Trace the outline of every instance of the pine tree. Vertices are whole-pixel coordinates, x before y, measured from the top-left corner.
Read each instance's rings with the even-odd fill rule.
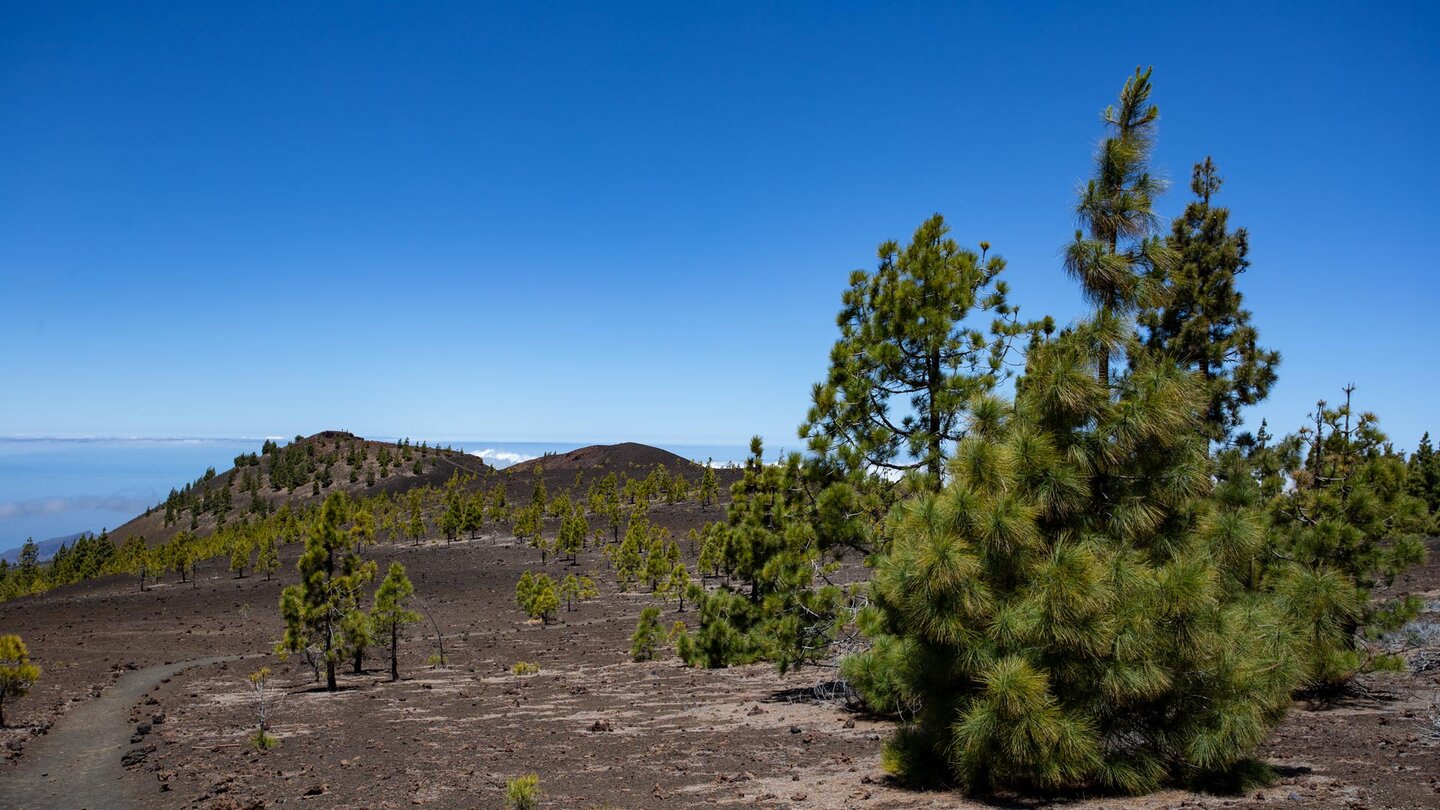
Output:
[[[532,619],[539,619],[544,624],[548,624],[553,614],[559,607],[559,595],[554,582],[546,573],[534,575],[527,571],[522,574],[516,588],[516,602]]]
[[[1430,523],[1425,503],[1409,491],[1405,462],[1391,447],[1374,414],[1352,412],[1351,387],[1345,388],[1345,404],[1331,409],[1325,401],[1317,403],[1312,425],[1261,453],[1274,458],[1268,466],[1271,520],[1275,530],[1270,554],[1262,560],[1265,585],[1280,593],[1302,640],[1307,685],[1323,689],[1336,689],[1362,670],[1392,661],[1374,657],[1360,637],[1396,629],[1420,613],[1422,602],[1412,595],[1377,603],[1370,596],[1377,584],[1391,585],[1399,574],[1427,558],[1420,535]]]
[[[41,669],[30,661],[28,650],[20,636],[12,634],[0,635],[0,728],[5,728],[4,706],[7,699],[13,699],[25,696],[29,690],[39,680]]]
[[[768,465],[763,462],[763,443],[755,436],[741,479],[733,486],[727,524],[707,529],[720,536],[706,541],[709,558],[723,552],[723,569],[743,583],[738,591],[728,583],[704,595],[697,605],[701,617],[694,637],[683,637],[676,646],[688,664],[709,667],[725,667],[764,659],[774,662],[782,671],[829,656],[829,644],[838,630],[847,593],[835,584],[816,585],[816,573],[832,573],[837,563],[825,561],[826,546],[816,529],[827,525],[817,514],[805,484],[808,471],[799,454],[791,454],[782,464]],[[835,531],[830,537],[846,537],[845,531]]]
[[[243,578],[245,568],[249,567],[253,548],[252,539],[247,532],[236,532],[230,542],[230,552],[229,570],[235,573],[236,578]]]
[[[578,507],[568,510],[562,518],[555,550],[557,556],[564,556],[573,565],[578,563],[578,554],[583,550],[585,541],[590,529],[582,509]]]
[[[632,644],[631,653],[633,661],[640,662],[652,660],[663,637],[664,633],[660,623],[660,608],[653,606],[647,606],[641,612],[636,630],[631,639]]]
[[[703,511],[713,505],[718,495],[719,489],[713,465],[713,459],[707,459],[699,488],[699,497]]]
[[[1163,306],[1143,310],[1138,319],[1146,331],[1147,346],[1170,353],[1185,368],[1195,370],[1205,382],[1209,393],[1205,416],[1212,440],[1227,441],[1241,423],[1240,410],[1265,398],[1276,377],[1279,353],[1258,346],[1258,332],[1251,322],[1251,313],[1242,306],[1243,297],[1236,287],[1237,277],[1248,269],[1248,235],[1245,229],[1228,230],[1229,209],[1212,205],[1212,199],[1223,183],[1212,160],[1208,157],[1193,167],[1191,189],[1196,197],[1173,223],[1168,245],[1174,259],[1167,267],[1157,266],[1152,271],[1166,294]]]
[[[272,532],[266,531],[262,536],[256,561],[256,570],[265,574],[266,581],[270,580],[274,572],[279,570],[280,563],[276,538]]]
[[[374,605],[370,615],[378,632],[389,640],[391,681],[398,680],[398,652],[400,633],[406,625],[419,622],[423,617],[408,608],[408,603],[415,590],[407,576],[404,566],[397,562],[392,562],[374,597]]]
[[[144,593],[146,577],[155,573],[156,568],[152,554],[143,536],[130,536],[119,550],[120,570],[136,575],[139,581],[139,590]]]
[[[831,364],[825,382],[814,386],[812,407],[800,432],[819,456],[833,456],[844,469],[864,474],[875,468],[899,471],[919,470],[937,487],[950,449],[960,437],[964,404],[1005,377],[1011,344],[1025,329],[1007,300],[1007,286],[997,278],[1005,266],[1001,257],[988,255],[988,244],[975,253],[952,240],[943,217],[938,213],[921,224],[906,247],[889,240],[878,248],[879,264],[874,273],[853,272],[837,321],[841,334],[831,351]],[[990,316],[990,323],[969,324],[971,316]]]
[[[407,492],[408,518],[404,525],[405,534],[418,546],[425,533],[425,525],[422,513],[423,494],[418,487]]]
[[[362,560],[355,550],[361,538],[355,526],[346,526],[351,516],[351,505],[341,492],[327,498],[306,540],[305,548],[297,564],[301,582],[285,588],[281,596],[281,612],[287,628],[278,650],[284,654],[303,652],[313,644],[317,646],[326,668],[326,686],[329,691],[337,691],[336,664],[347,653],[342,632],[346,618],[357,611],[360,588],[374,577],[375,563]]]
[[[885,747],[886,767],[911,781],[951,780],[971,791],[1100,787],[1128,792],[1149,791],[1168,778],[1197,778],[1234,771],[1283,715],[1300,674],[1281,600],[1245,585],[1264,545],[1263,519],[1240,501],[1209,496],[1211,467],[1202,428],[1203,391],[1166,357],[1140,356],[1127,375],[1101,380],[1091,340],[1080,329],[1032,352],[1014,404],[989,423],[975,423],[956,453],[946,490],[909,500],[893,519],[891,548],[877,560],[872,588],[873,608],[862,621],[875,643],[869,653],[846,660],[844,672],[871,706],[911,717]]]
[[[1084,228],[1065,249],[1065,269],[1079,281],[1085,297],[1098,308],[1086,331],[1094,349],[1101,387],[1110,386],[1110,363],[1117,353],[1133,348],[1136,338],[1127,320],[1139,310],[1158,305],[1164,292],[1157,282],[1173,263],[1173,253],[1155,233],[1157,219],[1152,203],[1165,186],[1149,167],[1159,110],[1149,102],[1151,69],[1137,69],[1121,91],[1118,107],[1108,107],[1102,117],[1111,134],[1102,141],[1096,156],[1095,175],[1081,192],[1076,212]]]
[[[624,540],[610,552],[611,562],[621,591],[628,590],[630,582],[641,576],[641,569],[644,562],[644,551],[649,547],[651,531],[650,524],[645,515],[643,507],[637,506],[628,521]]]
[[[1407,474],[1411,493],[1424,500],[1432,517],[1440,516],[1440,454],[1436,453],[1431,443],[1430,435],[1427,431],[1422,437],[1416,451],[1410,455],[1407,465]]]
[[[39,563],[39,548],[32,538],[28,538],[22,546],[17,559],[17,569],[15,575],[21,593],[29,593],[37,584],[41,573]]]

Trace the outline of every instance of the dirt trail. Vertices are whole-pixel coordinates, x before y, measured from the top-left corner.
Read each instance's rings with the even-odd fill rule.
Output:
[[[204,658],[155,666],[126,673],[99,697],[63,716],[48,733],[28,745],[21,763],[0,776],[0,806],[9,810],[120,810],[144,805],[122,781],[125,771],[120,760],[127,751],[137,746],[131,744],[130,710],[157,684],[181,671],[198,666],[236,660],[236,656]]]

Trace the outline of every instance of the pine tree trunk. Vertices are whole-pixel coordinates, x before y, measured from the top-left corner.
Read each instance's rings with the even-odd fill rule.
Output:
[[[398,622],[392,622],[391,633],[391,664],[390,668],[391,672],[391,681],[398,681]]]
[[[943,468],[941,452],[940,419],[940,411],[936,401],[941,376],[940,356],[938,351],[932,351],[927,358],[927,367],[929,402],[929,411],[927,415],[927,429],[930,435],[930,458],[928,462],[932,479],[930,486],[935,492],[941,488]]]

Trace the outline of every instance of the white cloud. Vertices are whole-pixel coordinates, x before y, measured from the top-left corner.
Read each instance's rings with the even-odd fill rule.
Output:
[[[469,453],[501,468],[536,458],[536,456],[522,453],[491,448],[487,448]]]

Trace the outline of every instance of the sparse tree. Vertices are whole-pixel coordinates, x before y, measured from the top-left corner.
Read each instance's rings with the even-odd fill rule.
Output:
[[[247,675],[247,681],[254,696],[257,721],[257,730],[250,738],[256,748],[263,751],[271,749],[278,745],[278,740],[269,733],[273,707],[268,688],[269,680],[272,673],[268,667],[263,667]]]

